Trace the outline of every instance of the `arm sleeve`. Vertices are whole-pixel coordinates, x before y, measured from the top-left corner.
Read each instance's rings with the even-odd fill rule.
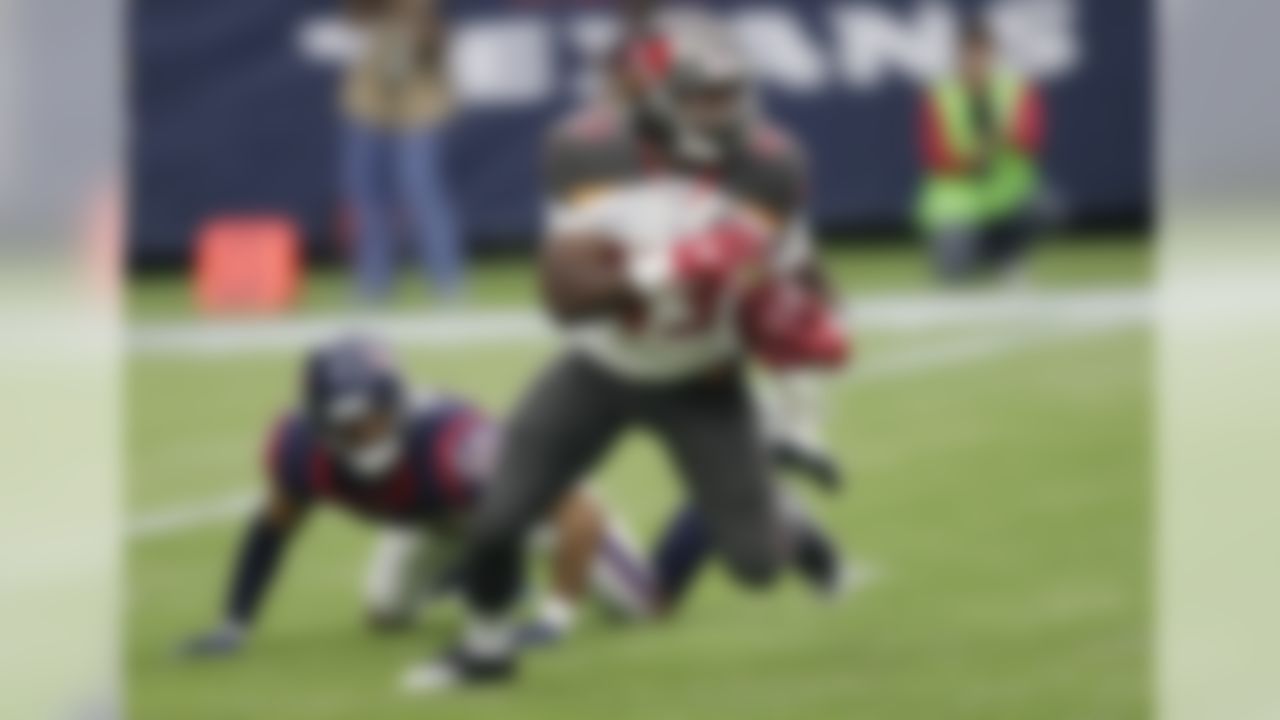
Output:
[[[263,475],[266,481],[268,496],[283,498],[296,507],[304,507],[310,504],[313,495],[309,475],[310,469],[308,461],[309,454],[308,441],[297,417],[287,413],[279,419],[269,431],[261,455]]]
[[[252,624],[264,596],[276,574],[292,532],[271,521],[266,513],[261,513],[251,521],[244,534],[228,594],[226,612],[227,618],[237,624],[246,627]]]
[[[963,171],[963,161],[952,153],[946,138],[945,130],[936,104],[926,95],[919,104],[919,140],[921,154],[926,167],[934,172],[951,173]]]
[[[1014,144],[1027,155],[1039,155],[1043,147],[1045,136],[1045,112],[1042,94],[1037,88],[1029,85],[1020,102],[1015,127]]]
[[[294,518],[282,518],[277,515],[286,506],[293,512],[299,512],[309,504],[305,475],[300,467],[300,459],[306,451],[298,437],[298,425],[293,417],[286,415],[277,421],[269,432],[262,454],[263,470],[268,483],[267,494],[272,505],[259,512],[250,522],[244,531],[226,598],[226,615],[228,620],[246,627],[251,624],[264,595],[274,577],[289,539]]]

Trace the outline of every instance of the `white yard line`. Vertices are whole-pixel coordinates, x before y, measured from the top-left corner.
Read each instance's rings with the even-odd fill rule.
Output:
[[[344,331],[359,330],[377,335],[398,346],[429,346],[440,349],[552,342],[555,332],[541,314],[532,309],[507,310],[465,310],[370,316],[338,315],[247,321],[136,322],[129,335],[129,347],[133,354],[200,357],[302,349]],[[1050,323],[1087,320],[1091,318],[1145,317],[1149,311],[1149,296],[1143,289],[1130,287],[1073,291],[887,295],[847,300],[844,315],[860,331],[915,331],[976,324],[1015,322]]]
[[[128,532],[131,540],[143,540],[172,535],[185,531],[215,525],[238,518],[245,518],[261,498],[257,493],[241,492],[230,495],[141,514],[130,522]]]
[[[1020,321],[995,333],[987,332],[922,348],[890,353],[861,364],[845,378],[857,384],[877,382],[1001,358],[1027,351],[1141,325],[1146,317],[1146,297],[1136,294],[1108,299],[1084,297],[1075,307],[1055,302],[1045,305],[1028,315],[1019,310],[1014,319],[1007,308],[990,306],[984,310],[986,320],[1015,319]],[[131,520],[128,533],[131,540],[142,541],[221,524],[244,517],[258,499],[255,493],[238,493],[144,513]],[[919,311],[899,307],[900,319]],[[928,324],[921,314],[903,322]],[[1029,325],[1025,321],[1044,321]]]
[[[855,365],[843,376],[846,382],[865,383],[921,374],[931,371],[962,366],[966,364],[1013,355],[1019,352],[1065,343],[1115,330],[1140,326],[1141,319],[1126,317],[1078,320],[1040,328],[1018,327],[982,332],[974,335],[886,354]]]

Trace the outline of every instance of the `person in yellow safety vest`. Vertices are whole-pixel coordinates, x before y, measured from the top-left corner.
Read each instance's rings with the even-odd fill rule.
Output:
[[[983,272],[1015,272],[1043,222],[1039,160],[1045,137],[1045,113],[1039,89],[1012,71],[998,65],[994,39],[985,25],[971,24],[963,32],[958,71],[929,88],[921,106],[920,136],[925,172],[917,209],[917,221],[930,240],[936,268],[943,279],[953,281],[968,279]]]

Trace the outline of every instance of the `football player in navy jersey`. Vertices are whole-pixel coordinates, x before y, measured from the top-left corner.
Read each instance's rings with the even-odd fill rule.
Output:
[[[452,570],[447,554],[441,562],[425,562],[432,551],[453,544],[483,492],[501,428],[466,400],[440,396],[412,398],[387,349],[365,338],[346,338],[313,352],[305,365],[302,406],[281,418],[271,432],[264,455],[269,485],[268,499],[246,528],[229,588],[222,624],[184,645],[187,653],[199,656],[228,655],[240,649],[299,524],[315,505],[332,504],[383,527],[383,536],[376,546],[366,586],[367,615],[372,628],[387,630],[407,626],[418,606],[451,580]],[[525,627],[529,644],[552,642],[570,629],[576,604],[593,585],[615,612],[646,616],[654,591],[647,567],[590,494],[579,491],[557,506],[548,522],[553,535],[552,584],[536,621]]]

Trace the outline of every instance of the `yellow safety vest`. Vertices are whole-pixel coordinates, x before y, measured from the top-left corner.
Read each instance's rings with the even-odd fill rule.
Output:
[[[1039,182],[1039,173],[1035,160],[1013,144],[1014,125],[1017,121],[1018,108],[1028,88],[1025,82],[1011,73],[998,73],[990,86],[997,147],[992,150],[985,171],[979,173],[929,172],[925,178],[917,207],[917,220],[925,229],[982,223],[1009,215],[1027,202],[1036,190]],[[930,100],[941,116],[944,138],[952,155],[967,161],[977,160],[981,147],[977,129],[974,124],[970,93],[959,79],[949,79],[931,89]]]

